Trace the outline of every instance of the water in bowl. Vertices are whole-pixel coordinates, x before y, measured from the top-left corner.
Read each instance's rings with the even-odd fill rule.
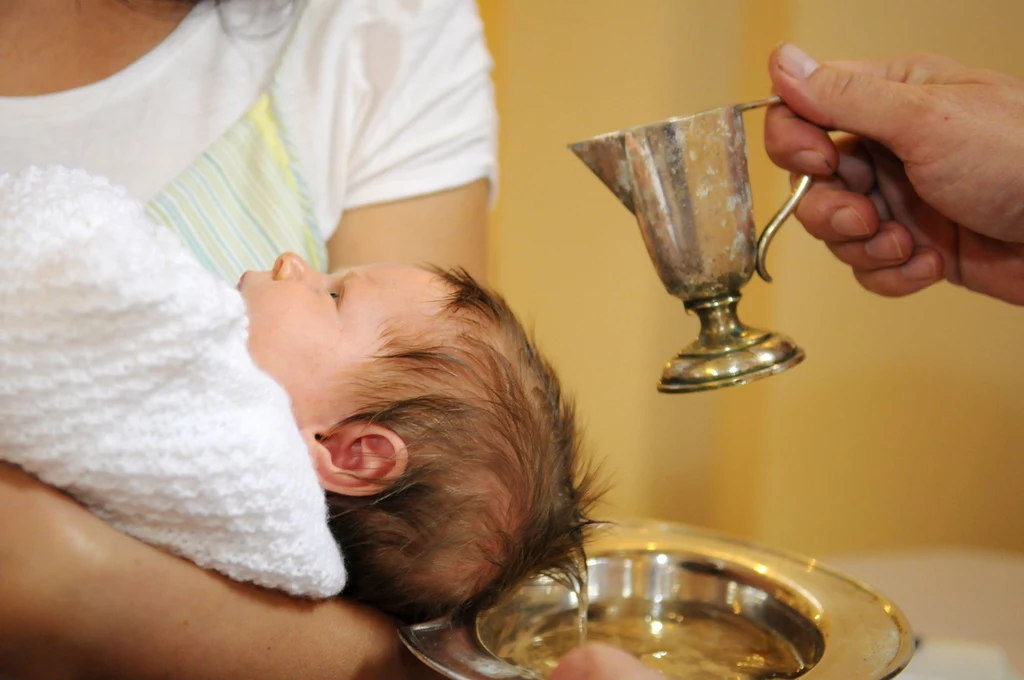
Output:
[[[765,680],[769,678],[795,678],[808,669],[795,649],[781,637],[728,610],[703,603],[665,603],[634,601],[619,601],[614,603],[592,605],[585,620],[575,608],[550,617],[524,630],[498,650],[498,655],[510,662],[546,677],[565,653],[581,642],[581,632],[587,640],[612,645],[629,651],[650,667],[678,680]]]

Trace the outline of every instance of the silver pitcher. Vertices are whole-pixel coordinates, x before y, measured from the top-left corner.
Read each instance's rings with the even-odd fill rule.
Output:
[[[689,392],[743,384],[786,370],[804,360],[804,352],[785,335],[744,326],[736,315],[741,289],[756,271],[766,282],[772,282],[765,265],[766,250],[779,227],[788,218],[811,185],[811,177],[803,176],[780,211],[772,218],[760,238],[756,238],[742,113],[751,109],[781,102],[777,96],[761,101],[713,109],[705,112],[598,136],[570,147],[636,217],[648,253],[667,292],[683,300],[686,310],[697,314],[701,323],[700,336],[667,364],[657,388],[663,392]]]

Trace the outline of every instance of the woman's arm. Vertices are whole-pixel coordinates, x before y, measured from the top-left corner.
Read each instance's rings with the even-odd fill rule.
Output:
[[[488,233],[487,229],[490,189],[490,181],[482,179],[459,188],[404,200],[356,208],[345,212],[335,233],[328,243],[330,269],[382,261],[415,264],[428,263],[443,267],[462,266],[481,282],[486,282],[488,267]]]
[[[0,647],[0,676],[41,678],[176,678],[199,679],[320,678],[436,678],[404,650],[389,619],[345,601],[305,602],[256,587],[235,583],[150,547],[111,528],[66,497],[11,466],[0,464]]]

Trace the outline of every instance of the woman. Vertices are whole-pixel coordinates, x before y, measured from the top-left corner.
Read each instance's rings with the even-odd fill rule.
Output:
[[[206,266],[233,282],[245,269],[266,269],[280,251],[295,250],[324,270],[382,260],[460,265],[482,279],[486,272],[486,219],[495,171],[495,116],[488,54],[473,0],[223,0],[10,0],[0,5],[0,174],[29,165],[60,163],[107,175],[145,202],[152,218],[177,232]],[[0,601],[0,676],[27,677],[303,678],[412,677],[427,672],[401,650],[391,622],[346,602],[307,603],[228,581],[118,534],[66,498],[10,467],[0,472]]]

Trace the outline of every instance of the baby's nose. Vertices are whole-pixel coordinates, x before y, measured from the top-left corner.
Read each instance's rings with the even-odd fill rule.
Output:
[[[303,259],[294,253],[289,252],[281,255],[276,259],[272,272],[272,277],[274,281],[289,280],[301,280],[309,269]]]

